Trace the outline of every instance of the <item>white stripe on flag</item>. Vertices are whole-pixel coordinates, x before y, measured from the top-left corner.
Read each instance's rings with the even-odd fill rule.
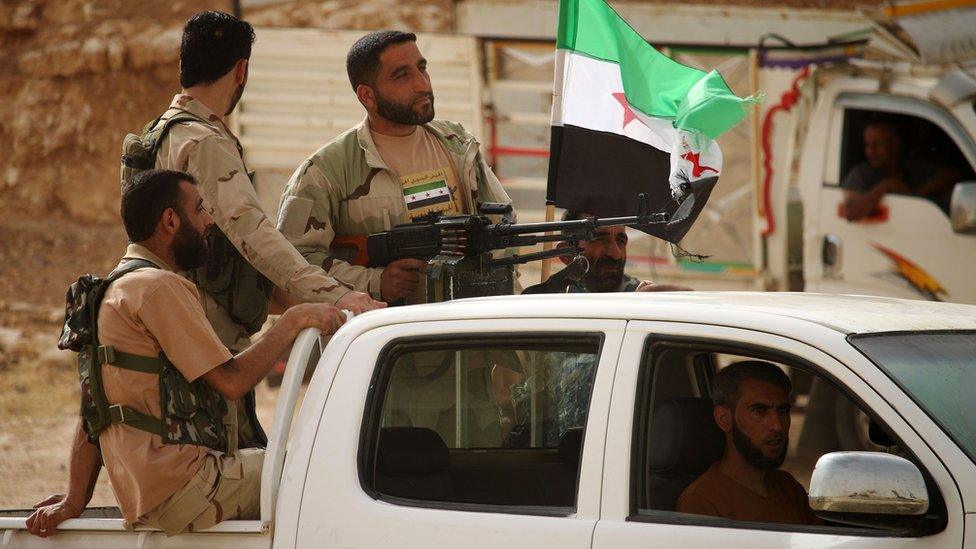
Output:
[[[406,202],[413,202],[419,200],[423,200],[437,197],[447,195],[448,192],[447,187],[442,187],[428,191],[411,194],[406,196]]]
[[[629,119],[628,112],[618,98],[622,98],[623,89],[623,85],[618,65],[559,49],[557,56],[556,84],[554,88],[555,98],[561,98],[560,105],[554,105],[552,113],[552,126],[570,125],[622,135],[652,146],[662,151],[670,153],[674,144],[678,143],[678,134],[671,121],[647,116],[631,110],[636,119]],[[562,71],[558,65],[561,59],[564,63]],[[561,81],[557,78],[561,72],[563,76]]]

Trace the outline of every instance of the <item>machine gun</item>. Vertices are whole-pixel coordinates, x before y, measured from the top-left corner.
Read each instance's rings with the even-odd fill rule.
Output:
[[[599,228],[620,225],[639,227],[670,222],[667,212],[648,213],[646,195],[639,196],[638,215],[600,218],[594,217],[578,220],[518,224],[507,220],[493,222],[488,215],[511,215],[511,204],[482,203],[479,214],[444,216],[434,213],[409,223],[395,226],[391,230],[369,235],[335,238],[331,249],[344,254],[356,265],[382,267],[397,259],[411,258],[427,261],[427,302],[440,302],[459,298],[513,294],[515,265],[561,256],[576,255],[581,252],[579,242],[594,239]],[[550,250],[521,255],[517,254],[495,258],[492,251],[535,245],[547,242],[564,242],[568,244]]]

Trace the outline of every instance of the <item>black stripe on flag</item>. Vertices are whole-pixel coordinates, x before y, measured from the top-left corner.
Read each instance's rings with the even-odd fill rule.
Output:
[[[429,206],[450,201],[451,200],[450,195],[445,193],[441,195],[436,195],[430,198],[407,203],[408,210]]]
[[[670,168],[670,154],[644,143],[614,133],[598,131],[570,125],[552,127],[552,140],[547,199],[562,208],[585,212],[598,216],[634,215],[638,213],[638,194],[646,193],[651,214],[662,211],[673,214],[679,206],[672,196],[669,180]],[[671,242],[679,243],[697,218],[718,178],[712,177],[690,183],[690,190],[696,196],[692,213],[678,223],[639,228],[644,232]]]

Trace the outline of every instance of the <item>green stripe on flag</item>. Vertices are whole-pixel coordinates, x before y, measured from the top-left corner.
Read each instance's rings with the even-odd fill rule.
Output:
[[[436,181],[403,188],[403,192],[404,196],[446,187],[446,180],[438,180]]]
[[[560,0],[559,25],[557,33],[557,48],[568,50],[597,59],[618,64],[627,100],[630,105],[649,116],[672,120],[676,128],[703,134],[714,139],[733,127],[746,116],[746,105],[756,102],[757,98],[739,98],[730,89],[719,73],[713,70],[709,73],[683,65],[658,52],[603,0]]]

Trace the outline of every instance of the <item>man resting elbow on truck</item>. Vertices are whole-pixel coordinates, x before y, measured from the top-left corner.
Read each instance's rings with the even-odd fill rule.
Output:
[[[947,213],[953,185],[961,175],[953,168],[918,159],[902,150],[902,141],[897,127],[891,122],[880,119],[869,122],[863,131],[864,154],[865,160],[851,168],[839,185],[844,191],[843,215],[849,221],[857,221],[877,215],[882,198],[888,193],[895,193],[929,198]]]
[[[82,419],[75,434],[71,462],[73,484],[65,497],[52,497],[27,520],[30,533],[48,537],[63,520],[79,516],[91,496],[101,462],[105,465],[127,527],[142,525],[163,529],[168,536],[208,528],[225,519],[256,519],[259,515],[260,480],[264,449],[237,449],[237,416],[233,402],[256,386],[303,328],[314,327],[331,334],[346,320],[343,312],[331,304],[302,304],[291,307],[259,341],[234,357],[218,339],[206,317],[195,284],[176,273],[204,265],[208,251],[204,232],[214,225],[212,217],[204,207],[192,175],[168,170],[151,170],[138,175],[123,188],[121,214],[130,243],[117,271],[125,274],[109,283],[97,311],[94,342],[99,345],[91,372],[101,371],[100,389],[96,376],[82,377]],[[108,421],[94,421],[99,403],[109,409]]]

